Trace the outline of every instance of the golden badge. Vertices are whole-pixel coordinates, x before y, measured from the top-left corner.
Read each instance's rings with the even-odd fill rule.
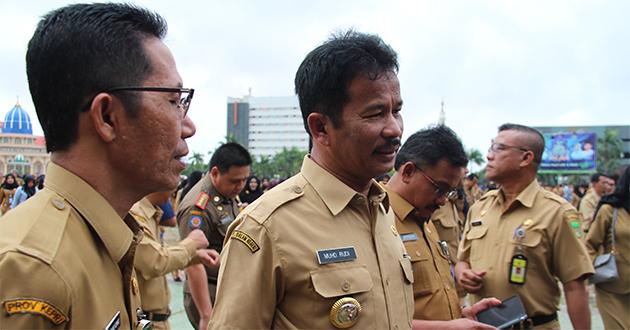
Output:
[[[333,305],[330,312],[330,320],[333,326],[340,329],[350,328],[358,321],[359,315],[362,309],[361,305],[356,299],[349,297],[345,297],[336,301]]]
[[[523,224],[524,227],[528,227],[532,225],[533,224],[533,220],[532,219],[528,219],[524,221]]]

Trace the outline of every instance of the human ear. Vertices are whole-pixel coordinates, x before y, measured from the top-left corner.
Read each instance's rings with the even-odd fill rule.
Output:
[[[325,115],[317,112],[313,112],[307,116],[307,124],[313,141],[323,145],[330,146],[330,137],[327,132],[328,128],[331,123],[328,117]]]

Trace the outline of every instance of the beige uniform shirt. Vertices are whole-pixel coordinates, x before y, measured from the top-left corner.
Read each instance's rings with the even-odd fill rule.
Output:
[[[227,199],[220,195],[212,185],[209,173],[201,179],[185,196],[179,205],[177,211],[177,215],[180,237],[186,237],[193,229],[199,229],[204,232],[209,243],[208,248],[213,249],[220,253],[222,249],[228,227],[235,219],[239,212],[239,209],[234,199]],[[217,270],[206,267],[206,271],[209,281],[215,282],[218,276]],[[190,292],[187,281],[185,284],[185,292]]]
[[[478,186],[473,186],[469,189],[464,188],[464,192],[469,206],[471,206],[479,200],[480,200],[482,196],[482,192]]]
[[[582,215],[583,219],[582,228],[584,232],[588,232],[590,228],[596,208],[601,198],[599,195],[598,196],[592,188],[584,197],[581,201],[579,206],[579,210]]]
[[[164,275],[174,270],[185,267],[192,262],[196,255],[196,248],[194,243],[190,238],[185,238],[176,245],[165,247],[161,245],[159,238],[159,223],[163,213],[160,208],[154,206],[148,199],[144,198],[132,206],[130,213],[142,228],[145,236],[137,247],[135,267],[138,274],[139,287],[142,299],[142,311],[160,314],[170,314],[169,306],[170,300],[170,294],[167,281]],[[153,325],[154,329],[169,329],[168,321],[154,322]]]
[[[340,181],[306,156],[300,173],[268,191],[244,210],[230,229],[223,253],[216,301],[209,329],[268,329],[272,328],[327,329],[334,328],[330,318],[348,316],[356,321],[353,327],[359,329],[410,329],[413,314],[412,273],[410,260],[394,226],[394,216],[390,209],[387,194],[373,179],[368,196],[361,195]],[[357,314],[333,305],[342,298],[353,299],[361,305],[361,311]]]
[[[439,208],[432,214],[430,219],[437,230],[439,238],[447,243],[449,250],[449,258],[454,266],[457,261],[457,251],[460,239],[460,233],[463,228],[464,221],[460,217],[460,213],[455,204],[451,201],[447,199],[445,204]]]
[[[560,295],[557,279],[565,283],[593,273],[593,268],[585,248],[578,236],[582,235],[576,210],[563,198],[541,188],[535,179],[517,197],[510,208],[504,212],[504,198],[501,190],[495,190],[487,193],[471,209],[459,250],[458,260],[468,262],[473,270],[487,270],[480,293],[469,295],[475,303],[483,298],[494,296],[502,300],[516,294],[520,295],[529,317],[557,313]],[[523,254],[528,260],[526,275],[526,282],[522,285],[509,283],[510,260],[517,254]],[[525,231],[520,239],[516,233],[519,227]]]
[[[597,284],[598,289],[618,294],[630,294],[630,216],[624,207],[618,209],[617,222],[615,228],[615,253],[617,269],[619,276],[618,280],[606,283]],[[612,239],[610,229],[613,217],[613,207],[610,205],[602,205],[596,216],[586,237],[586,247],[593,261],[602,245],[604,248],[604,253],[610,253],[612,246]]]
[[[0,300],[3,310],[0,314],[0,329],[68,328],[85,329],[89,328],[114,329],[118,325],[122,330],[136,327],[137,311],[140,307],[140,298],[133,266],[135,249],[142,236],[142,231],[133,219],[128,216],[123,221],[103,197],[82,179],[54,163],[50,163],[47,169],[46,187],[24,203],[4,216],[0,222]]]
[[[440,245],[441,238],[432,221],[423,222],[414,217],[414,207],[398,194],[388,189],[387,192],[390,199],[391,206],[396,216],[396,226],[407,251],[411,258],[414,280],[413,288],[414,294],[414,319],[429,320],[451,320],[461,317],[461,309],[452,274],[447,250]]]

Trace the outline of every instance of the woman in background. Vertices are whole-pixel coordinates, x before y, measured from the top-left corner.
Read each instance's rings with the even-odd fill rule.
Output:
[[[610,253],[612,248],[611,226],[613,221],[613,213],[616,208],[618,213],[615,228],[615,252],[616,262],[619,278],[614,281],[596,284],[596,302],[606,329],[630,329],[630,206],[630,166],[628,166],[619,180],[614,192],[601,198],[595,213],[594,219],[586,238],[586,247],[593,261],[602,246],[604,253]]]
[[[0,186],[0,210],[3,215],[10,209],[12,200],[16,191],[19,186],[14,175],[12,174],[6,174],[4,181]]]
[[[11,209],[13,209],[34,195],[36,192],[35,177],[28,175],[24,177],[24,184],[17,189],[13,198],[11,205]]]
[[[239,195],[240,202],[243,204],[243,207],[253,202],[263,194],[262,186],[260,181],[254,174],[247,179],[247,183],[243,190]]]

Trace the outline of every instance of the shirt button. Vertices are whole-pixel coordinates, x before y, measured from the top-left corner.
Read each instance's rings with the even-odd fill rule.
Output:
[[[391,285],[390,284],[390,283],[389,279],[385,279],[387,280],[385,281],[387,286]]]
[[[416,256],[420,257],[421,256],[421,252],[420,251],[416,251]]]
[[[299,194],[303,192],[303,189],[302,188],[298,186],[294,186],[293,188],[293,192],[297,194]]]
[[[63,210],[65,208],[65,204],[63,200],[59,199],[53,199],[52,202],[53,206],[59,210]]]
[[[394,329],[399,329],[398,325],[394,325]]]
[[[345,281],[342,285],[341,287],[344,292],[348,292],[350,289],[350,283],[347,281]]]

